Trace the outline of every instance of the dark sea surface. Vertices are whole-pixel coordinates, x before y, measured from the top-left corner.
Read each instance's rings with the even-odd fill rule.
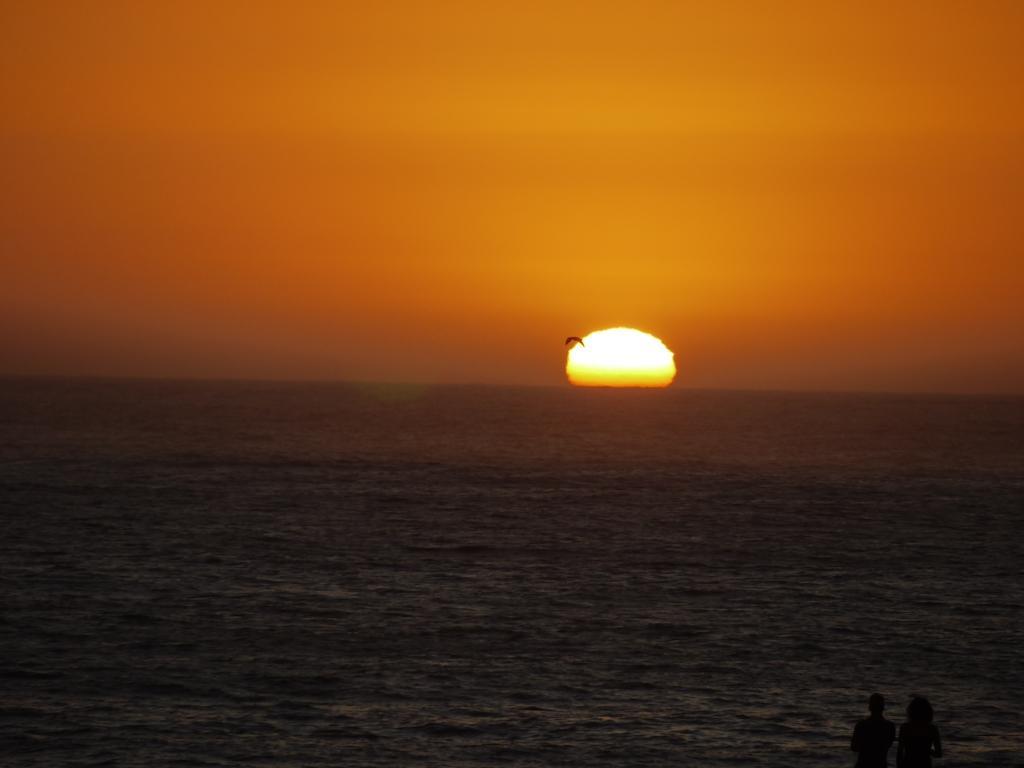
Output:
[[[1005,398],[514,388],[0,379],[0,580],[0,763],[4,766],[498,766],[848,766],[850,733],[872,690],[886,693],[896,723],[911,693],[930,697],[948,754],[938,766],[1024,766],[1024,398]]]

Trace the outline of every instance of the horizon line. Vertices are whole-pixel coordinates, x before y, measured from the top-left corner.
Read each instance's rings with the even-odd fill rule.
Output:
[[[435,381],[314,378],[254,377],[123,374],[89,374],[0,372],[0,381],[17,380],[48,380],[111,382],[226,383],[373,386],[426,387],[471,387],[521,389],[595,390],[600,391],[621,389],[708,393],[798,395],[863,395],[901,397],[996,398],[1024,398],[1024,391],[979,391],[959,392],[939,390],[837,389],[764,388],[742,387],[695,387],[674,383],[664,387],[576,386],[567,381],[561,384],[504,383],[489,381]]]

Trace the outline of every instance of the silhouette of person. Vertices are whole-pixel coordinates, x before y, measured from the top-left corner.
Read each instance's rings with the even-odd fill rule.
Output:
[[[934,714],[929,701],[922,697],[913,697],[907,708],[907,722],[901,725],[899,731],[899,743],[897,751],[897,768],[932,768],[932,757],[942,758],[941,738],[938,729],[932,722]]]
[[[851,750],[858,753],[856,768],[886,768],[888,752],[896,737],[896,729],[894,724],[883,716],[885,704],[884,697],[879,693],[873,693],[868,700],[869,717],[861,720],[856,724],[851,740]]]

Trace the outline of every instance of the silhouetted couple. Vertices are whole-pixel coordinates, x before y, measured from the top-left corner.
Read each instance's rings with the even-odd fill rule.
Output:
[[[933,722],[933,709],[926,698],[914,697],[906,709],[907,721],[900,726],[896,768],[931,768],[933,757],[942,757],[942,750],[939,732]],[[888,752],[896,738],[895,725],[883,716],[885,702],[882,694],[876,693],[869,698],[868,706],[871,716],[856,723],[851,742],[851,749],[858,753],[857,768],[886,768]]]

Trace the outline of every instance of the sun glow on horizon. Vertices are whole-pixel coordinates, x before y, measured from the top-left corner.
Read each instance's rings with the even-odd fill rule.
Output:
[[[617,327],[593,332],[584,337],[582,345],[578,343],[568,351],[566,372],[570,382],[577,386],[639,387],[666,387],[671,384],[676,374],[673,352],[659,339],[653,335],[631,328]]]

